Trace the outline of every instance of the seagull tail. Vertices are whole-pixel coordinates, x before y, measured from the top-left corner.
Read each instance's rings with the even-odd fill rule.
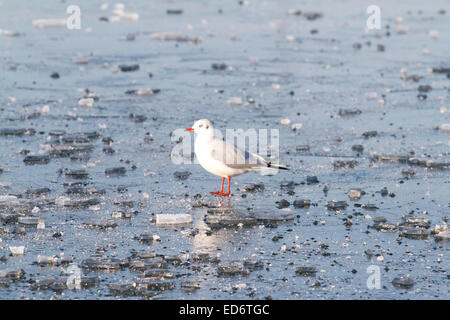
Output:
[[[267,167],[275,168],[283,170],[291,170],[286,165],[278,164],[276,164],[269,162],[267,163]]]

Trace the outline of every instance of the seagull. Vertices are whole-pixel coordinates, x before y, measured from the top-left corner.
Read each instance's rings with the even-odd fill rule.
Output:
[[[210,194],[225,196],[230,196],[230,189],[231,177],[237,176],[248,172],[259,171],[269,168],[276,168],[284,170],[290,169],[284,165],[271,163],[260,156],[240,149],[236,146],[214,137],[214,129],[210,121],[206,119],[202,119],[195,122],[191,128],[187,128],[186,131],[194,131],[197,135],[195,141],[195,154],[201,166],[207,171],[215,175],[222,177],[221,189]],[[225,178],[228,178],[228,190],[225,194],[223,190]]]

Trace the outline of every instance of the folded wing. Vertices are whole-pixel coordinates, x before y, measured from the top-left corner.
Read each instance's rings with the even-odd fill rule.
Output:
[[[236,146],[229,143],[228,142],[215,139],[212,144],[211,156],[216,160],[220,161],[224,163],[231,168],[237,169],[254,170],[258,170],[264,168],[270,167],[270,163],[266,162],[263,158],[257,155],[241,149]]]

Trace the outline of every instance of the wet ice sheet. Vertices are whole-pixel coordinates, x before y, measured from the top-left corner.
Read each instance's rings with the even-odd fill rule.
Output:
[[[0,35],[1,80],[0,139],[0,239],[0,298],[114,298],[266,298],[285,299],[314,298],[448,298],[448,231],[430,232],[434,225],[442,225],[448,215],[449,170],[437,164],[449,163],[448,106],[448,13],[438,13],[447,6],[445,1],[420,6],[414,1],[397,4],[382,1],[382,30],[365,33],[366,8],[351,0],[344,5],[324,2],[238,3],[178,4],[183,13],[169,16],[167,3],[136,1],[115,13],[113,4],[101,11],[101,3],[83,4],[82,31],[60,28],[36,29],[31,21],[46,17],[58,19],[65,15],[65,4],[30,8],[27,2],[2,3],[0,28],[21,34],[15,37]],[[205,117],[215,121],[217,128],[279,128],[281,136],[281,160],[293,169],[268,178],[252,174],[233,179],[233,197],[229,200],[206,196],[221,182],[197,166],[177,166],[167,160],[173,147],[169,133]],[[161,229],[154,222],[157,214],[177,214],[185,212],[193,217],[192,225]],[[74,272],[62,263],[62,257],[72,257],[73,265],[80,267],[86,286],[72,291],[66,281]],[[381,267],[382,290],[367,289],[367,267],[372,264]],[[403,216],[429,219],[430,226],[410,222]],[[10,256],[10,247],[23,248],[25,254]],[[43,188],[48,192],[26,192]]]

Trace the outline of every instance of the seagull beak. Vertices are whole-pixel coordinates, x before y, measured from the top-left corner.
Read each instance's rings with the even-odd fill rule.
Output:
[[[186,129],[184,130],[186,131],[194,131],[194,128],[188,128]]]

